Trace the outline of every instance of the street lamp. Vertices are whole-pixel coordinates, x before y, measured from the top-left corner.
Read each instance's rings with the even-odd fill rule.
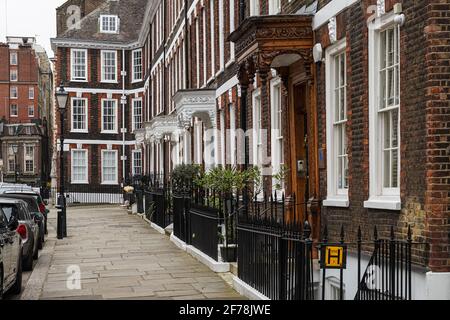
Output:
[[[18,144],[13,144],[12,146],[12,150],[14,154],[14,162],[15,180],[16,185],[18,181],[18,169],[17,158],[18,148],[19,148]]]
[[[57,236],[59,240],[67,236],[66,213],[66,206],[64,184],[64,121],[64,117],[69,94],[65,91],[63,83],[61,83],[59,88],[56,93],[56,97],[60,114],[60,182],[59,203],[60,209],[58,213],[57,228]]]

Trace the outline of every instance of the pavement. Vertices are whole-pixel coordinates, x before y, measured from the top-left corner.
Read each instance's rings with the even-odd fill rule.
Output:
[[[68,208],[68,237],[62,240],[56,240],[56,211],[52,209],[49,215],[49,235],[32,272],[24,272],[23,281],[24,290],[20,296],[10,296],[9,299],[43,300],[76,299],[90,300],[107,299],[177,299],[189,300],[212,299],[228,300],[245,299],[230,286],[229,275],[218,275],[194,258],[171,243],[168,237],[157,232],[138,216],[128,214],[124,209],[117,206],[102,206],[100,207],[78,207]]]

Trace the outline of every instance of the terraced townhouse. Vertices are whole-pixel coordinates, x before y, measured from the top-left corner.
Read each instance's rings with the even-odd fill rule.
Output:
[[[244,144],[247,149],[248,163],[264,168],[264,190],[273,193],[273,175],[286,166],[289,170],[283,188],[287,197],[296,193],[298,221],[308,219],[312,227],[312,240],[319,241],[327,224],[329,241],[339,241],[340,227],[344,225],[348,236],[356,242],[358,226],[368,235],[376,224],[380,237],[389,237],[392,227],[396,237],[406,239],[409,226],[413,241],[428,244],[413,252],[414,298],[449,298],[449,155],[449,59],[448,55],[449,5],[441,1],[383,0],[253,0],[247,1],[229,0],[119,1],[70,1],[60,8],[60,19],[66,19],[69,4],[81,3],[81,30],[59,31],[52,44],[57,48],[59,73],[72,95],[72,108],[77,114],[66,134],[70,135],[71,185],[119,183],[128,175],[162,173],[167,177],[177,164],[194,162],[209,167],[219,164],[235,165],[245,163]],[[357,289],[356,283],[346,279],[344,297],[352,300]],[[356,273],[356,258],[350,249],[346,274]],[[250,129],[247,143],[243,144],[234,129]],[[327,286],[334,287],[339,273],[328,272]],[[120,129],[123,118],[127,128],[126,134]],[[259,133],[265,128],[265,138]],[[104,117],[109,112],[116,116]]]

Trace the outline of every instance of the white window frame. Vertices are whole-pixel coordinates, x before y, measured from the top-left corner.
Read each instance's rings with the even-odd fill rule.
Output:
[[[115,34],[119,33],[119,17],[116,15],[100,15],[99,21],[100,27],[100,32],[103,33],[108,33]],[[115,19],[114,30],[110,30],[109,28],[110,24],[110,19]],[[103,25],[104,19],[108,19],[107,23],[108,29],[104,29],[104,23]]]
[[[88,53],[87,49],[71,49],[71,81],[76,82],[87,82],[88,80]],[[84,67],[84,77],[75,77],[75,70],[74,57],[75,53],[83,53],[84,55],[85,62]]]
[[[379,53],[380,47],[380,33],[385,30],[395,25],[395,29],[400,27],[394,23],[395,14],[392,11],[376,19],[369,26],[369,125],[369,199],[364,202],[364,207],[378,209],[395,210],[397,211],[401,209],[400,187],[400,180],[399,178],[398,188],[383,188],[382,155],[381,149],[382,147],[382,130],[380,129],[379,102],[379,75],[380,57]],[[399,95],[399,103],[394,108],[390,107],[386,107],[383,111],[387,111],[391,109],[398,109],[398,125],[400,125],[400,102],[401,98]],[[400,163],[401,153],[398,151],[398,175],[400,178],[401,170]],[[401,144],[400,129],[398,127],[398,141],[399,151]],[[401,71],[401,60],[398,65]],[[400,89],[400,82],[398,86]]]
[[[141,129],[143,124],[143,100],[140,96],[140,98],[136,98],[132,99],[132,126],[133,132],[136,130]],[[140,124],[141,124],[139,128],[136,127],[137,124],[136,119],[136,113],[135,104],[136,102],[140,102],[141,106],[141,112],[140,116],[141,120]]]
[[[14,86],[11,86],[10,89],[10,99],[18,99],[18,87]],[[15,92],[15,95],[13,95],[13,92]]]
[[[207,80],[207,64],[206,60],[207,54],[207,47],[206,45],[203,45],[203,58],[202,62],[203,66],[203,86],[206,86]],[[206,10],[204,7],[202,10],[202,28],[203,32],[202,33],[203,43],[206,44],[207,40],[206,31]]]
[[[326,118],[327,128],[326,132],[327,152],[327,198],[323,202],[324,206],[349,207],[348,189],[338,189],[337,172],[337,157],[335,127],[335,119],[336,114],[335,97],[334,93],[336,76],[335,71],[335,58],[342,54],[346,54],[346,39],[344,38],[326,50],[326,62],[325,66],[326,70]],[[347,77],[347,65],[345,68],[345,77]],[[346,105],[346,95],[344,99]],[[346,116],[345,114],[345,121],[347,121]],[[348,83],[346,79],[344,83]],[[345,95],[347,91],[345,88]]]
[[[220,140],[221,150],[220,157],[221,165],[224,166],[226,165],[226,147],[225,143],[226,139],[225,137],[226,133],[225,114],[225,109],[221,109],[220,112]]]
[[[339,279],[333,276],[326,278],[326,281],[324,285],[326,286],[325,295],[325,299],[330,301],[335,300],[340,300],[340,283]],[[342,295],[344,301],[346,297],[345,282],[342,288]]]
[[[18,53],[16,52],[10,52],[10,65],[16,66],[17,64],[18,66]]]
[[[225,51],[224,28],[224,13],[225,15],[224,10],[223,0],[219,0],[218,6],[219,14],[219,56],[220,70],[217,72],[220,73],[224,71],[225,63],[225,54],[224,49]]]
[[[214,2],[216,0],[210,0],[210,34],[211,62],[211,76],[208,82],[214,77],[215,73],[215,20],[214,9],[215,11]]]
[[[250,16],[256,16],[260,15],[260,13],[259,0],[250,0]]]
[[[137,149],[132,151],[132,172],[133,176],[137,174],[143,175],[143,153],[141,149]],[[139,160],[140,162],[140,166],[136,166],[136,160],[138,159],[136,156],[136,154],[140,154]],[[140,173],[137,173],[136,168],[140,167]]]
[[[29,98],[30,100],[34,100],[35,98],[35,92],[34,87],[29,87]]]
[[[263,128],[262,105],[261,89],[258,88],[252,91],[252,101],[253,135],[253,143],[252,141],[253,149],[253,165],[259,168],[262,175],[263,170],[264,160],[264,148],[265,146],[263,142],[264,141]],[[258,198],[263,198],[263,193],[258,194]]]
[[[18,70],[16,69],[11,69],[10,72],[10,81],[13,82],[17,82],[18,80]],[[15,77],[12,76],[15,75]]]
[[[117,77],[118,69],[118,55],[116,50],[101,50],[101,82],[106,83],[118,83],[118,75]],[[114,54],[114,66],[109,66],[114,68],[114,73],[111,74],[114,75],[114,79],[106,79],[105,68],[106,70],[105,59],[105,54]]]
[[[281,0],[269,0],[269,15],[273,15],[277,14],[281,12]]]
[[[230,155],[231,159],[230,160],[230,164],[234,167],[237,163],[236,154],[237,156],[236,147],[237,142],[236,139],[237,135],[236,116],[236,108],[234,104],[229,102],[228,106],[229,110],[230,124],[230,133],[229,137],[230,141],[229,140]]]
[[[88,133],[88,99],[86,98],[82,98],[72,97],[71,100],[71,132],[78,133]],[[84,109],[85,113],[84,126],[86,128],[82,129],[74,129],[74,101],[76,100],[80,100],[84,101]]]
[[[24,164],[23,162],[24,168],[24,172],[27,174],[34,174],[35,170],[35,163],[34,159],[35,147],[34,145],[26,144],[24,144],[24,160],[23,158]],[[32,161],[32,170],[27,170],[27,161]],[[27,147],[31,147],[32,149],[32,156],[28,155],[27,151]]]
[[[234,0],[230,0],[229,3],[229,21],[230,25],[229,30],[230,30],[230,34],[235,31],[235,14],[234,7],[235,5]],[[235,44],[234,42],[230,42],[230,58],[226,65],[227,68],[231,63],[235,61]]]
[[[132,83],[142,81],[143,77],[143,53],[142,49],[137,49],[132,51]],[[140,64],[136,64],[136,60],[135,55],[136,54],[139,53],[140,53],[141,57],[140,60]],[[140,68],[140,71],[138,72],[137,73],[136,68]],[[139,73],[140,73],[140,77],[135,76]]]
[[[279,114],[276,108],[278,102],[275,101],[275,90],[279,90],[280,97],[280,108],[283,108],[282,101],[282,87],[281,78],[278,76],[270,81],[270,90],[271,112],[271,155],[272,171],[273,175],[277,174],[281,169],[281,165],[284,164],[286,159],[282,159],[279,157],[284,157],[284,155],[280,155],[282,150],[284,152],[284,146],[285,138],[282,134],[282,128],[278,128],[277,122],[283,119],[279,120]],[[272,185],[275,185],[277,183],[273,177],[272,181]],[[281,140],[282,149],[277,146],[280,144],[279,140]],[[284,188],[282,188],[281,193],[284,193]]]
[[[108,134],[117,134],[118,132],[118,100],[116,99],[101,99],[101,133]],[[114,108],[114,120],[113,125],[114,123],[114,128],[112,129],[105,129],[105,125],[104,118],[105,114],[104,111],[105,103],[107,102],[113,102]]]
[[[258,148],[262,146],[262,135],[261,126],[262,122],[261,103],[261,89],[259,88],[252,91],[252,105],[253,113],[252,111],[253,125],[253,165],[261,167],[263,163],[262,158],[262,154],[258,155]]]
[[[28,117],[30,117],[31,118],[35,116],[35,106],[33,105],[29,105],[28,108]],[[29,112],[32,111],[32,113]]]
[[[89,157],[88,150],[86,149],[71,149],[71,184],[87,184],[89,183],[88,179],[89,173],[89,160],[88,155]],[[73,161],[75,152],[83,152],[85,155],[85,166],[86,171],[84,179],[76,180],[74,177],[74,163]]]
[[[18,105],[16,104],[11,104],[10,107],[10,117],[18,117],[19,110],[18,109]],[[14,115],[12,112],[13,106],[15,106],[15,111],[16,111]]]
[[[101,172],[102,170],[101,176],[101,180],[102,180],[101,184],[104,185],[117,185],[118,183],[118,150],[102,150],[101,155]],[[104,158],[105,153],[114,153],[115,157],[115,180],[105,180],[104,173]]]

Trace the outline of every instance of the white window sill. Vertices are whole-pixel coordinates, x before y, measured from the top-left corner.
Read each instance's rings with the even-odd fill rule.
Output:
[[[86,185],[90,183],[86,181],[83,181],[85,182],[80,181],[71,181],[71,184],[84,185]]]
[[[399,196],[380,196],[376,197],[372,197],[370,198],[366,201],[364,201],[364,208],[378,209],[393,210],[400,210],[401,208],[401,201]]]
[[[327,199],[323,200],[323,206],[332,207],[343,207],[348,208],[349,206],[349,201],[348,197],[328,197]]]
[[[72,130],[69,132],[74,133],[89,133],[88,130]]]
[[[71,79],[71,82],[82,82],[86,83],[89,81],[85,79],[86,80],[81,80]]]
[[[133,81],[132,79],[132,84],[138,83],[143,81],[143,79],[134,79]]]
[[[118,134],[118,131],[101,131],[101,134]]]
[[[116,80],[102,80],[101,83],[110,84],[118,84],[118,81]]]
[[[118,185],[118,182],[102,182],[101,185]]]

